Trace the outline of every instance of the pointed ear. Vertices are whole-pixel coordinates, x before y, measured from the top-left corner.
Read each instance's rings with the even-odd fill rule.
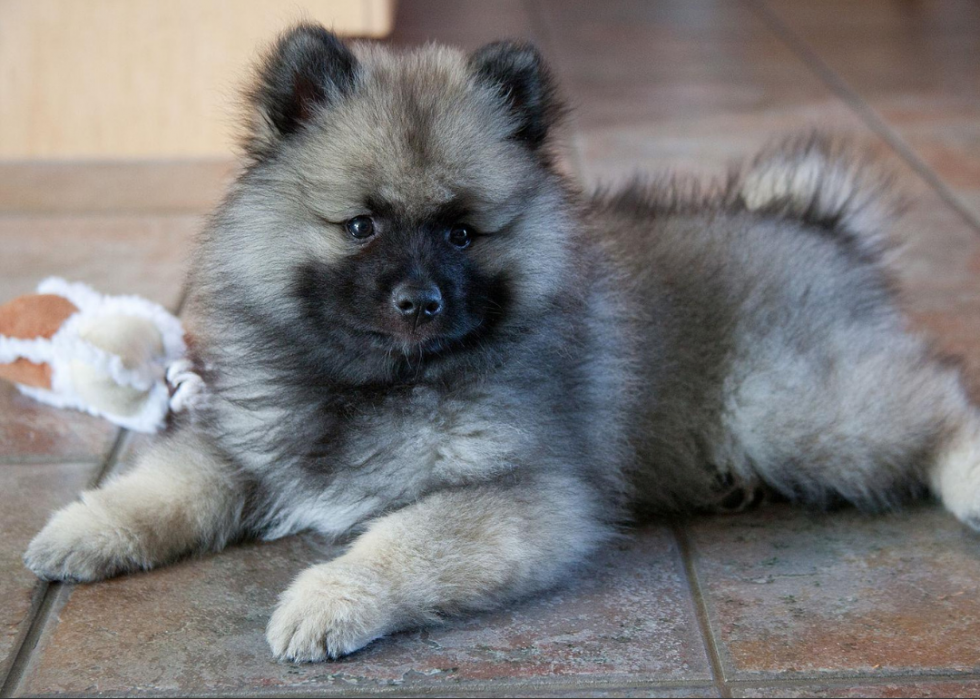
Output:
[[[558,98],[554,79],[537,49],[531,44],[509,41],[502,41],[490,44],[478,50],[469,57],[470,68],[478,81],[496,90],[498,97],[513,117],[515,126],[512,137],[525,143],[534,151],[545,143],[550,129],[561,117],[563,110]]]
[[[357,60],[350,50],[338,37],[321,26],[310,24],[301,24],[283,34],[264,59],[258,69],[255,82],[247,96],[250,108],[249,122],[245,145],[250,154],[259,157],[267,153],[279,142],[299,130],[321,109],[351,93],[354,89]]]

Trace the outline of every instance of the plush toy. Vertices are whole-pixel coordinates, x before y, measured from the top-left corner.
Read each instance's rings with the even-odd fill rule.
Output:
[[[136,431],[153,432],[164,426],[168,412],[183,410],[202,394],[203,383],[187,358],[187,346],[180,321],[160,306],[135,296],[103,296],[85,285],[54,278],[44,281],[34,294],[20,297],[0,307],[0,377],[14,383],[22,393],[49,405],[82,410]]]

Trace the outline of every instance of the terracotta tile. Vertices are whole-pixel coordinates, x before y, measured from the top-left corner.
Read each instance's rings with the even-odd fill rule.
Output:
[[[867,697],[872,698],[929,697],[944,698],[962,697],[966,698],[975,697],[980,693],[980,680],[918,682],[909,680],[878,684],[862,684],[862,680],[854,680],[853,684],[793,686],[781,685],[766,687],[745,688],[739,687],[732,691],[733,697]]]
[[[743,119],[747,116],[761,116],[812,104],[816,101],[804,85],[786,81],[781,85],[765,84],[764,76],[744,77],[728,77],[715,75],[679,80],[644,79],[625,84],[603,79],[584,79],[563,81],[575,124],[587,131],[595,129],[652,129],[728,118]]]
[[[496,684],[490,686],[475,696],[500,697],[532,697],[536,699],[574,697],[619,698],[632,699],[663,697],[667,698],[678,697],[716,697],[720,696],[716,688],[709,686],[672,686],[656,685],[633,687],[610,686],[581,683],[572,688],[553,689],[545,685],[519,685],[515,687],[502,687]],[[467,688],[463,696],[474,696],[475,693]],[[446,696],[459,696],[457,693]]]
[[[43,278],[53,275],[62,276],[71,281],[85,281],[106,294],[135,294],[172,307],[178,302],[193,239],[203,226],[203,217],[194,215],[161,216],[147,215],[128,215],[114,216],[93,214],[77,216],[0,216],[0,242],[5,250],[0,260],[0,299],[9,299],[21,294],[32,292]]]
[[[907,299],[914,310],[928,311],[949,310],[949,304],[968,302],[977,298],[980,293],[980,234],[933,192],[928,190],[911,178],[902,177],[897,184],[902,191],[908,194],[909,207],[893,226],[890,234],[900,246],[894,261]]]
[[[111,213],[134,212],[175,213],[206,213],[217,204],[235,168],[234,162],[224,161],[123,162],[0,162],[0,213]]]
[[[532,23],[525,3],[514,0],[501,0],[491,3],[475,0],[415,0],[398,4],[393,32],[385,41],[395,45],[411,47],[433,41],[472,50],[489,42],[504,39],[532,39]]]
[[[4,532],[0,540],[0,684],[1,686],[29,624],[38,598],[39,584],[34,575],[24,567],[21,557],[32,537],[38,532],[54,509],[70,501],[93,478],[96,468],[96,464],[54,464],[10,465],[0,465],[0,531]]]
[[[641,26],[653,40],[673,37],[702,39],[709,43],[743,42],[769,33],[746,3],[734,3],[727,0],[700,0],[696,2],[649,2],[645,0],[611,0],[602,3],[601,12],[591,0],[537,0],[535,4],[544,12],[552,25],[558,28],[583,28],[587,31],[597,27],[612,27],[618,29]]]
[[[659,697],[670,698],[697,697],[720,697],[717,689],[712,686],[648,684],[644,683],[634,686],[621,686],[614,684],[598,684],[590,682],[576,682],[570,685],[558,682],[552,683],[515,683],[490,682],[477,685],[470,684],[458,685],[451,691],[441,688],[436,689],[426,688],[423,697],[531,697],[535,699],[558,698],[568,697],[573,698],[582,697],[639,699]]]
[[[867,140],[867,127],[766,25],[758,15],[735,3],[724,4],[725,11],[708,2],[709,10],[731,15],[716,27],[710,19],[700,18],[685,30],[686,23],[670,15],[684,15],[676,9],[677,3],[646,3],[653,8],[647,21],[639,19],[624,26],[602,15],[578,22],[561,18],[567,3],[545,5],[564,86],[575,108],[575,143],[588,183],[621,181],[639,173],[672,169],[703,176],[722,174],[732,160],[745,158],[771,139],[815,128],[855,132]]]
[[[296,666],[272,662],[262,634],[276,596],[297,572],[323,556],[312,539],[294,538],[275,543],[239,546],[219,555],[150,573],[77,588],[42,642],[23,689],[27,693],[123,691],[135,686],[144,691],[243,691],[252,686],[269,691],[286,688],[326,689],[452,685],[454,689],[485,681],[630,680],[710,680],[710,673],[673,540],[667,530],[651,527],[633,541],[612,550],[570,587],[505,611],[381,640],[349,658],[326,664]]]
[[[57,409],[40,403],[20,394],[12,385],[0,381],[0,464],[63,461],[99,461],[107,454],[118,431],[116,427],[107,421],[77,411]]]
[[[980,89],[973,98],[962,97],[902,95],[874,100],[875,108],[916,154],[945,184],[956,196],[961,204],[972,213],[974,224],[980,233]],[[973,79],[980,85],[980,70]],[[980,45],[973,55],[980,59]]]
[[[914,4],[873,0],[859,4],[861,9],[835,1],[815,12],[812,4],[795,0],[773,0],[769,3],[776,15],[834,70],[912,149],[956,193],[980,223],[980,150],[980,37],[980,6],[971,2],[923,2]]]
[[[640,125],[764,109],[796,100],[809,85],[797,78],[800,71],[789,48],[743,5],[734,3],[642,3],[643,11],[626,12],[636,3],[604,3],[604,13],[585,18],[586,10],[573,3],[558,2],[543,5],[550,41],[557,57],[556,65],[582,127]]]
[[[798,34],[850,87],[867,99],[904,92],[925,95],[954,95],[961,93],[976,95],[978,89],[969,82],[977,76],[975,57],[980,45],[977,33],[980,24],[975,24],[972,33],[953,35],[931,35],[924,33],[917,27],[894,33],[858,30],[852,32],[799,30]],[[791,20],[785,20],[792,30],[798,30]],[[782,18],[778,5],[777,14]]]
[[[698,520],[691,527],[697,569],[727,677],[738,679],[773,677],[815,677],[857,673],[891,674],[977,671],[980,667],[980,553],[980,539],[936,506],[921,506],[896,515],[871,517],[848,510],[820,515],[778,506],[744,516]]]
[[[645,688],[618,688],[598,689],[590,687],[580,689],[549,692],[541,692],[533,690],[527,694],[534,697],[623,697],[627,698],[682,697],[716,697],[721,696],[714,687],[675,687],[653,686]]]
[[[596,22],[566,25],[556,21],[550,35],[561,56],[560,71],[567,77],[586,80],[607,79],[618,85],[632,84],[638,81],[664,80],[670,83],[681,83],[694,79],[724,78],[737,79],[743,76],[759,75],[780,76],[786,69],[777,61],[784,56],[791,56],[792,52],[774,35],[762,34],[750,40],[733,42],[713,42],[697,35],[688,37],[671,31],[660,37],[656,28],[639,23],[622,26]]]
[[[974,399],[980,400],[980,280],[980,235],[956,212],[939,200],[934,193],[927,191],[920,193],[904,216],[897,221],[893,233],[902,246],[895,260],[904,306],[911,318],[911,329],[927,334],[943,354],[959,361]]]
[[[859,142],[874,142],[865,128],[843,104],[833,98],[825,98],[748,113],[712,113],[688,118],[619,127],[582,127],[576,138],[586,182],[590,184],[626,181],[638,173],[642,175],[658,174],[666,170],[707,178],[724,175],[732,163],[750,158],[769,142],[816,129],[852,137]]]
[[[919,0],[913,4],[899,0],[866,0],[856,3],[845,0],[824,0],[820,3],[813,3],[806,0],[766,0],[766,4],[775,8],[784,19],[793,21],[794,27],[807,30],[825,30],[829,32],[864,34],[866,38],[871,34],[895,33],[912,31],[928,34],[954,35],[969,33],[980,20],[980,7],[972,0]]]

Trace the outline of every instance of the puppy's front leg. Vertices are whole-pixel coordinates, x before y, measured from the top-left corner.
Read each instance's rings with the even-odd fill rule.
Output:
[[[43,579],[92,581],[134,570],[151,568],[196,550],[219,549],[238,534],[244,497],[241,485],[231,466],[219,456],[204,438],[188,428],[155,442],[141,457],[133,470],[97,489],[83,493],[80,500],[58,511],[30,544],[24,558],[28,567]]]
[[[346,554],[331,562],[306,569],[282,596],[268,627],[267,638],[277,657],[297,661],[317,661],[346,655],[395,630],[431,622],[444,615],[488,608],[554,585],[571,566],[585,557],[606,535],[608,530],[600,523],[588,489],[572,480],[555,478],[517,486],[483,486],[433,494],[419,502],[376,520]]]

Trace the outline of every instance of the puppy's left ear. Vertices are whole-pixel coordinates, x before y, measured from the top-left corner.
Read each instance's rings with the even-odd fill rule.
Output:
[[[513,119],[514,127],[512,137],[526,144],[533,150],[540,148],[546,141],[551,128],[561,117],[563,108],[558,99],[555,81],[539,52],[532,44],[510,41],[502,41],[489,44],[470,55],[469,66],[478,81],[494,89]]]

